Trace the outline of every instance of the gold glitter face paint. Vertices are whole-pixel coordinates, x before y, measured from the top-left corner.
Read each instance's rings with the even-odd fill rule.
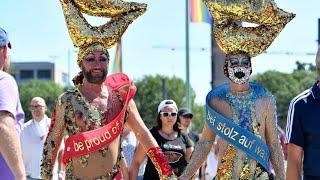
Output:
[[[257,56],[267,49],[278,34],[280,33],[287,23],[293,19],[295,15],[284,11],[276,6],[275,2],[272,0],[256,0],[252,1],[246,0],[204,0],[205,3],[214,19],[214,30],[217,43],[221,49],[223,51],[227,54],[238,51],[246,52],[251,57]],[[243,27],[237,22],[247,22],[257,24],[257,27]]]

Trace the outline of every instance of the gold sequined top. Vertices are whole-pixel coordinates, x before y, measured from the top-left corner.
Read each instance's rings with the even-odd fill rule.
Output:
[[[108,102],[103,113],[100,111],[88,101],[85,98],[77,88],[76,89],[67,91],[58,98],[52,118],[52,122],[47,139],[44,146],[43,157],[41,168],[41,173],[42,179],[52,179],[52,170],[62,139],[67,138],[68,136],[98,128],[109,122],[115,118],[121,110],[124,104],[122,94],[118,91],[113,91],[109,90]],[[119,146],[119,136],[107,147],[104,148],[95,153],[74,158],[70,158],[66,166],[66,179],[112,179],[119,170],[120,153]]]
[[[232,120],[241,127],[251,132],[262,139],[268,145],[270,152],[270,160],[277,177],[276,179],[284,179],[284,160],[276,127],[276,107],[274,97],[261,86],[254,83],[250,83],[250,90],[237,94],[230,92],[230,88],[229,84],[224,85],[214,90],[215,92],[210,104],[213,109],[222,115]],[[218,156],[218,167],[216,179],[264,179],[262,180],[268,179],[268,173],[264,170],[262,166],[245,153],[226,142],[220,137],[215,147],[219,147]]]

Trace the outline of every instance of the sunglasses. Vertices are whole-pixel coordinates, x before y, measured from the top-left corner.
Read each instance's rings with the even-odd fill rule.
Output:
[[[177,116],[177,113],[175,112],[161,112],[159,113],[165,117],[169,117],[167,116],[171,115],[169,116],[173,117]]]
[[[30,110],[32,110],[44,107],[45,106],[39,105],[31,105],[29,106]]]

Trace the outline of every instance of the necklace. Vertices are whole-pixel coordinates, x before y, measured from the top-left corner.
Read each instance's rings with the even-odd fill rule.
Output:
[[[86,97],[81,92],[79,88],[80,87],[77,87],[77,91],[79,95],[80,101],[82,101],[84,106],[87,111],[89,111],[88,116],[89,114],[89,116],[88,120],[91,121],[96,128],[100,127],[102,124],[102,114],[98,109],[98,108],[93,105],[91,105],[90,101],[86,99]]]

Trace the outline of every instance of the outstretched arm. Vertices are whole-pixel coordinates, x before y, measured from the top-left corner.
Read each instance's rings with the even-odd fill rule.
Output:
[[[207,156],[211,149],[216,135],[208,126],[209,125],[205,124],[203,129],[201,138],[200,139],[197,144],[193,153],[190,161],[183,173],[179,178],[179,179],[186,180],[191,179],[191,178],[199,168],[200,168],[207,158]]]
[[[275,100],[271,98],[267,109],[266,110],[266,129],[265,133],[266,142],[270,150],[270,159],[274,170],[276,175],[276,179],[283,180],[285,179],[284,168],[284,159],[283,154],[280,143],[279,137],[277,131],[277,124],[276,107]]]
[[[15,125],[15,120],[12,114],[7,111],[0,111],[0,134],[1,140],[0,147],[0,151],[11,170],[16,178],[17,179],[25,179],[25,172],[24,165],[22,157],[20,142],[20,139],[16,130]]]
[[[136,137],[146,151],[153,147],[159,146],[155,140],[149,130],[145,125],[141,117],[133,100],[132,99],[129,103],[129,112],[127,118],[127,122],[133,131],[135,133]]]
[[[46,141],[44,145],[43,153],[43,157],[41,167],[41,175],[42,179],[50,179],[52,178],[53,170],[53,166],[54,166],[61,143],[65,126],[64,115],[65,107],[62,105],[60,97],[56,104],[54,110],[52,114],[51,123],[48,135]]]
[[[173,176],[173,172],[170,166],[167,158],[163,153],[161,149],[158,145],[156,141],[142,120],[135,104],[133,100],[132,99],[129,103],[129,112],[127,118],[127,122],[130,127],[131,127],[137,138],[139,142],[140,142],[144,149],[147,154],[152,161],[158,172],[160,177],[160,179],[167,179]]]

